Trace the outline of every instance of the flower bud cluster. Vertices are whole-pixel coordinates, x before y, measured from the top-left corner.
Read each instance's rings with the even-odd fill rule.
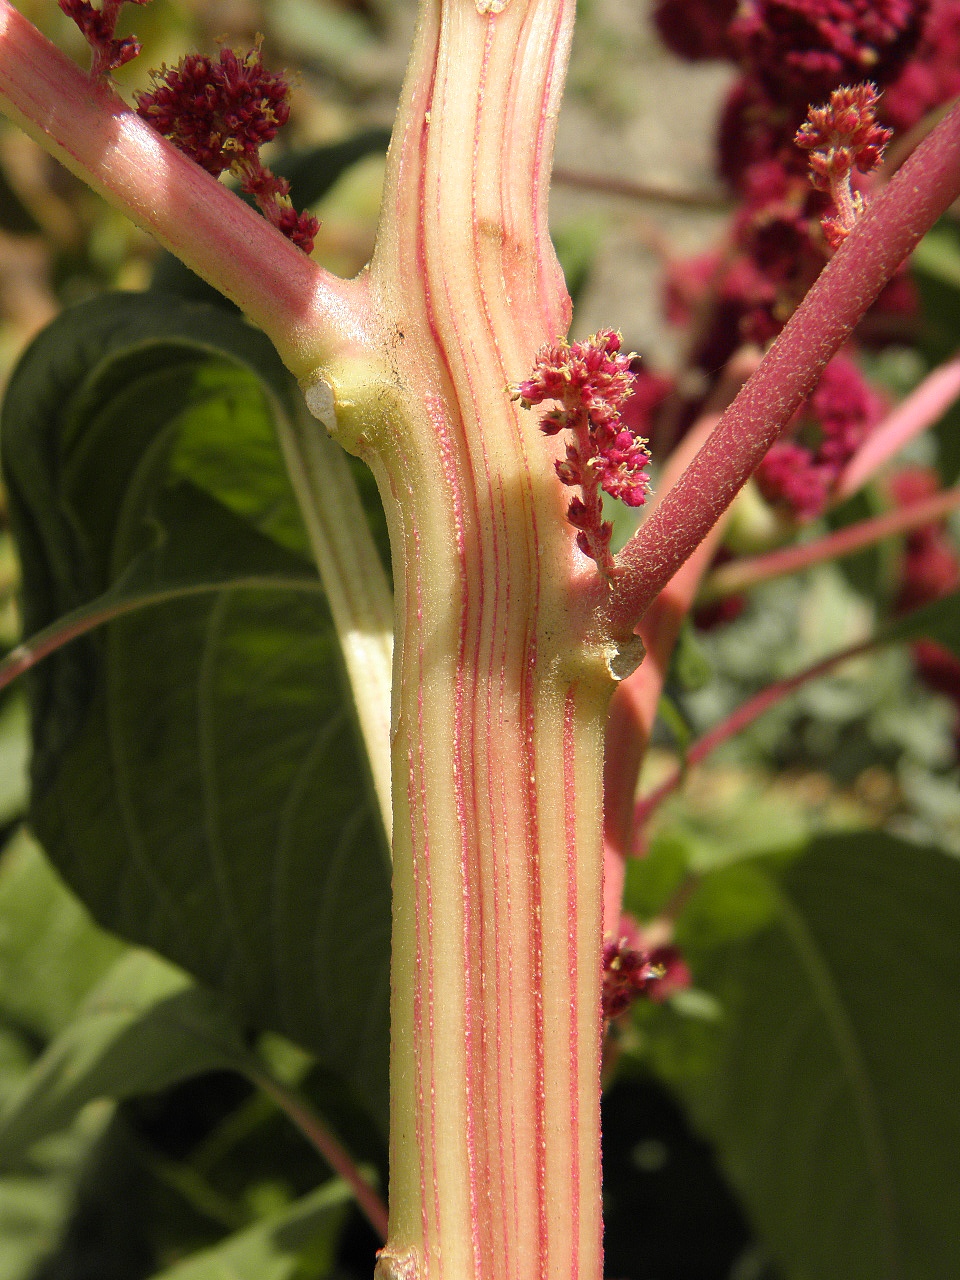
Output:
[[[565,457],[554,465],[562,484],[582,490],[570,501],[566,516],[577,531],[577,546],[596,562],[603,576],[609,580],[616,569],[610,552],[611,524],[603,520],[601,490],[635,508],[645,503],[649,486],[647,442],[624,422],[623,410],[635,393],[635,376],[630,366],[634,356],[621,353],[622,337],[613,331],[600,331],[585,341],[548,346],[539,351],[532,375],[513,389],[513,396],[527,409],[547,401],[556,401],[559,407],[545,413],[539,427],[547,436],[569,431]]]
[[[97,81],[134,59],[140,53],[141,45],[134,35],[116,39],[115,30],[120,10],[127,0],[104,0],[98,9],[88,0],[57,0],[63,13],[75,23],[90,46],[93,55],[90,72],[91,80]],[[131,0],[137,4],[146,4],[150,0]]]
[[[631,936],[621,936],[617,941],[605,943],[603,948],[602,1007],[604,1020],[608,1023],[623,1014],[637,998],[643,997],[662,1004],[674,991],[690,986],[691,975],[678,949],[671,945],[662,945],[646,950],[640,944],[639,933],[634,926],[630,931]]]
[[[259,45],[243,56],[222,48],[218,59],[198,54],[187,54],[176,67],[153,71],[154,89],[136,94],[138,115],[214,177],[229,170],[272,225],[304,252],[310,254],[320,223],[309,213],[298,213],[291,204],[288,181],[275,175],[260,162],[259,147],[273,140],[289,118],[289,87],[284,77],[266,70]],[[133,35],[118,40],[114,34],[119,10],[127,0],[103,0],[99,10],[87,0],[58,0],[62,11],[75,22],[94,51],[90,76],[95,82],[137,56],[141,46]],[[150,0],[132,0],[143,5]]]
[[[880,164],[885,146],[893,131],[881,126],[876,121],[877,88],[871,84],[865,83],[852,87],[834,89],[827,106],[810,108],[807,121],[801,126],[796,138],[797,146],[810,152],[809,163],[810,180],[815,188],[830,194],[836,211],[833,217],[824,216],[820,221],[828,242],[835,250],[852,228],[864,205],[861,192],[852,190],[851,179],[855,171],[865,174],[872,172]]]

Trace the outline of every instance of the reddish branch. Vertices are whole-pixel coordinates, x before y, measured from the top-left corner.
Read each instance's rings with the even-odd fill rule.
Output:
[[[703,761],[712,751],[744,730],[768,710],[777,705],[808,682],[828,673],[841,664],[876,649],[878,641],[871,639],[836,653],[793,676],[772,684],[748,700],[694,743],[686,752],[681,766],[652,792],[637,803],[634,812],[634,843],[639,840],[645,824],[658,806],[682,784],[689,769]]]
[[[960,108],[958,104],[923,142],[879,195],[872,201],[690,467],[617,558],[621,570],[605,608],[612,634],[628,637],[654,598],[708,533],[811,391],[829,360],[846,340],[872,301],[940,215],[960,194]]]
[[[800,572],[816,565],[851,555],[888,537],[936,522],[960,506],[960,487],[956,487],[870,519],[861,521],[812,542],[791,546],[757,557],[739,560],[722,566],[713,572],[705,584],[703,599],[710,600],[737,593],[778,577]]]

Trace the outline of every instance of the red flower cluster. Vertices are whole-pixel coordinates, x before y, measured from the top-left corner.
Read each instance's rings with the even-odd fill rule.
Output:
[[[236,161],[255,157],[260,146],[272,140],[289,118],[288,87],[284,77],[267,72],[257,47],[241,59],[230,49],[222,49],[218,60],[197,54],[187,54],[175,68],[164,67],[153,73],[154,91],[136,94],[138,114],[215,177],[232,167]]]
[[[936,600],[960,587],[960,560],[942,522],[914,528],[906,534],[901,569],[901,583],[895,606],[896,613],[905,613]],[[940,488],[939,478],[933,469],[912,466],[897,473],[891,481],[891,496],[896,507],[903,507],[933,496]]]
[[[594,560],[607,580],[614,574],[614,563],[609,549],[612,525],[603,520],[600,489],[634,507],[644,504],[649,484],[646,468],[650,459],[645,443],[624,421],[623,412],[634,396],[636,379],[631,367],[634,357],[621,353],[622,337],[611,331],[601,331],[586,340],[570,344],[564,341],[540,350],[531,376],[511,390],[525,409],[552,400],[561,406],[544,414],[539,426],[547,436],[570,431],[565,458],[555,465],[562,484],[580,488],[582,496],[571,499],[566,515],[577,531],[577,545],[583,553]]]
[[[91,79],[96,81],[138,56],[141,47],[139,42],[133,35],[118,39],[114,35],[120,10],[127,0],[103,0],[101,8],[97,9],[87,0],[58,0],[59,6],[66,16],[74,21],[91,47],[93,55],[90,72]],[[133,3],[144,4],[150,0],[132,0]]]
[[[738,0],[658,0],[653,14],[654,22],[663,41],[678,56],[694,61],[732,56],[733,49],[729,31],[730,24],[736,12]]]
[[[957,590],[960,585],[960,558],[955,544],[948,534],[944,521],[912,529],[906,536],[900,570],[900,586],[895,605],[895,613],[907,613]],[[956,707],[956,739],[960,751],[960,662],[953,652],[934,640],[923,639],[914,643],[911,648],[917,674],[930,689],[950,699]],[[936,472],[930,468],[912,467],[898,472],[891,481],[891,496],[896,506],[905,506],[931,496],[940,489],[940,481]]]
[[[683,408],[682,421],[691,421],[726,360],[746,341],[764,345],[776,337],[852,225],[872,184],[868,173],[877,165],[889,125],[905,126],[960,91],[960,0],[717,0],[657,0],[653,21],[670,47],[683,57],[724,57],[741,70],[723,109],[718,138],[718,168],[742,200],[725,245],[717,251],[667,265],[666,310],[672,322],[694,325],[689,345],[691,365],[703,376],[683,384],[698,388]],[[792,509],[810,514],[821,506],[830,484],[805,438],[785,444],[772,453],[766,467],[769,484]],[[902,339],[917,310],[917,295],[909,276],[902,269],[882,292],[858,328],[857,341],[873,344]]]
[[[797,520],[810,520],[819,515],[827,505],[832,488],[844,467],[879,419],[883,406],[880,398],[868,385],[850,357],[839,355],[830,362],[814,392],[795,418],[789,437],[774,444],[756,472],[757,484],[764,497]]]
[[[643,996],[657,1003],[663,1003],[673,992],[690,986],[691,976],[688,967],[676,947],[668,945],[655,947],[648,951],[636,948],[634,938],[623,936],[615,942],[605,943],[603,948],[602,1009],[605,1022],[609,1022],[622,1015],[638,997]]]
[[[271,173],[259,160],[259,147],[272,140],[289,118],[288,85],[283,76],[267,71],[258,46],[241,58],[232,50],[222,49],[218,60],[197,54],[186,55],[177,66],[154,72],[154,90],[136,95],[138,114],[215,177],[228,170],[238,179],[243,190],[252,195],[268,220],[305,252],[310,254],[319,224],[310,214],[297,214],[289,200],[289,182]]]

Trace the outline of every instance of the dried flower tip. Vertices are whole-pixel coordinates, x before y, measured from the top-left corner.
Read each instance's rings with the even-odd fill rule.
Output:
[[[568,505],[567,518],[578,532],[576,542],[581,551],[595,561],[607,581],[613,576],[615,566],[609,549],[612,527],[602,519],[601,490],[635,507],[644,504],[648,488],[646,441],[625,424],[621,413],[635,392],[637,375],[630,366],[635,356],[621,352],[621,335],[604,329],[583,342],[549,344],[538,353],[532,376],[510,390],[525,409],[552,400],[561,406],[545,414],[540,423],[541,431],[552,436],[565,429],[571,433],[564,459],[556,463],[557,478],[566,486],[579,486],[581,494]]]
[[[892,131],[877,124],[875,110],[879,95],[875,85],[866,83],[851,87],[842,87],[834,90],[826,107],[810,107],[807,120],[796,135],[796,145],[810,152],[809,161],[810,181],[816,189],[830,193],[836,207],[836,215],[824,217],[821,222],[828,243],[835,250],[849,233],[863,209],[863,197],[851,187],[851,176],[855,170],[867,174],[878,166]]]
[[[76,24],[91,48],[93,55],[90,72],[91,79],[96,81],[130,61],[139,54],[141,45],[134,35],[115,39],[115,29],[120,10],[127,0],[104,0],[99,10],[87,0],[57,0],[62,12]],[[149,0],[132,0],[133,3],[144,4]]]

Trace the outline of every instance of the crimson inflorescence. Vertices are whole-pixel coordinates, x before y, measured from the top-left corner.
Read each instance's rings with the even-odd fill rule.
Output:
[[[271,173],[259,159],[259,147],[272,140],[289,118],[288,85],[284,77],[266,70],[259,46],[242,57],[224,48],[217,59],[198,54],[186,55],[177,66],[154,72],[154,90],[137,95],[137,113],[214,177],[229,170],[273,225],[305,252],[310,254],[319,224],[311,215],[294,211],[289,196],[289,182]]]
[[[141,47],[134,35],[116,39],[115,31],[119,13],[126,0],[104,0],[99,9],[87,0],[58,0],[59,6],[65,15],[74,21],[91,47],[92,55],[90,74],[92,80],[99,80],[138,56]],[[130,0],[134,3],[145,4],[150,0]]]
[[[633,928],[628,935],[603,945],[602,1006],[604,1021],[610,1022],[622,1015],[637,998],[643,997],[661,1004],[674,992],[690,985],[690,973],[678,949],[671,945],[662,945],[647,950],[641,946]]]
[[[137,113],[211,174],[217,176],[237,162],[255,157],[261,145],[272,140],[289,116],[288,87],[284,77],[267,72],[258,47],[241,59],[230,49],[221,49],[219,60],[198,54],[187,54],[176,67],[154,72],[154,90],[137,94]]]
[[[807,521],[822,513],[844,468],[879,419],[883,406],[882,400],[868,385],[854,362],[848,356],[838,355],[828,364],[816,389],[796,416],[785,438],[774,444],[758,468],[756,478],[760,490],[766,499],[796,520]]]
[[[667,262],[666,309],[670,321],[688,326],[689,373],[682,379],[685,401],[674,414],[681,428],[695,417],[721,369],[744,343],[766,345],[776,337],[857,219],[877,180],[873,175],[892,130],[906,129],[960,92],[960,0],[717,0],[656,0],[653,20],[669,47],[683,58],[725,58],[740,70],[722,110],[718,135],[718,170],[740,200],[725,246],[691,259]],[[803,426],[773,448],[761,474],[764,490],[778,506],[805,520],[818,513],[829,499],[838,464],[822,454],[830,449],[831,428],[822,437],[812,399]],[[854,341],[867,345],[910,339],[918,307],[916,288],[904,267],[891,279],[857,328]]]
[[[944,520],[909,530],[905,537],[900,568],[900,583],[894,606],[896,614],[904,614],[960,589],[960,563],[954,541],[947,532]],[[918,676],[932,690],[949,699],[955,707],[955,738],[960,752],[960,661],[955,654],[937,641],[921,638],[910,647]],[[923,467],[908,467],[896,473],[891,479],[890,494],[895,506],[905,506],[932,496],[940,489],[940,479],[935,470]]]
[[[565,457],[555,465],[562,484],[580,488],[580,495],[571,499],[566,516],[576,530],[578,548],[596,562],[603,576],[609,580],[616,571],[610,549],[612,525],[602,518],[601,490],[635,508],[644,504],[649,487],[647,442],[625,421],[624,412],[637,393],[634,356],[621,353],[621,335],[604,330],[583,341],[546,346],[538,353],[532,375],[513,389],[513,395],[525,409],[552,400],[560,406],[544,414],[539,426],[547,436],[569,431]]]
[[[866,78],[892,80],[916,46],[928,0],[742,0],[730,28],[729,37],[745,67],[777,97],[790,97],[804,104],[839,84]]]

